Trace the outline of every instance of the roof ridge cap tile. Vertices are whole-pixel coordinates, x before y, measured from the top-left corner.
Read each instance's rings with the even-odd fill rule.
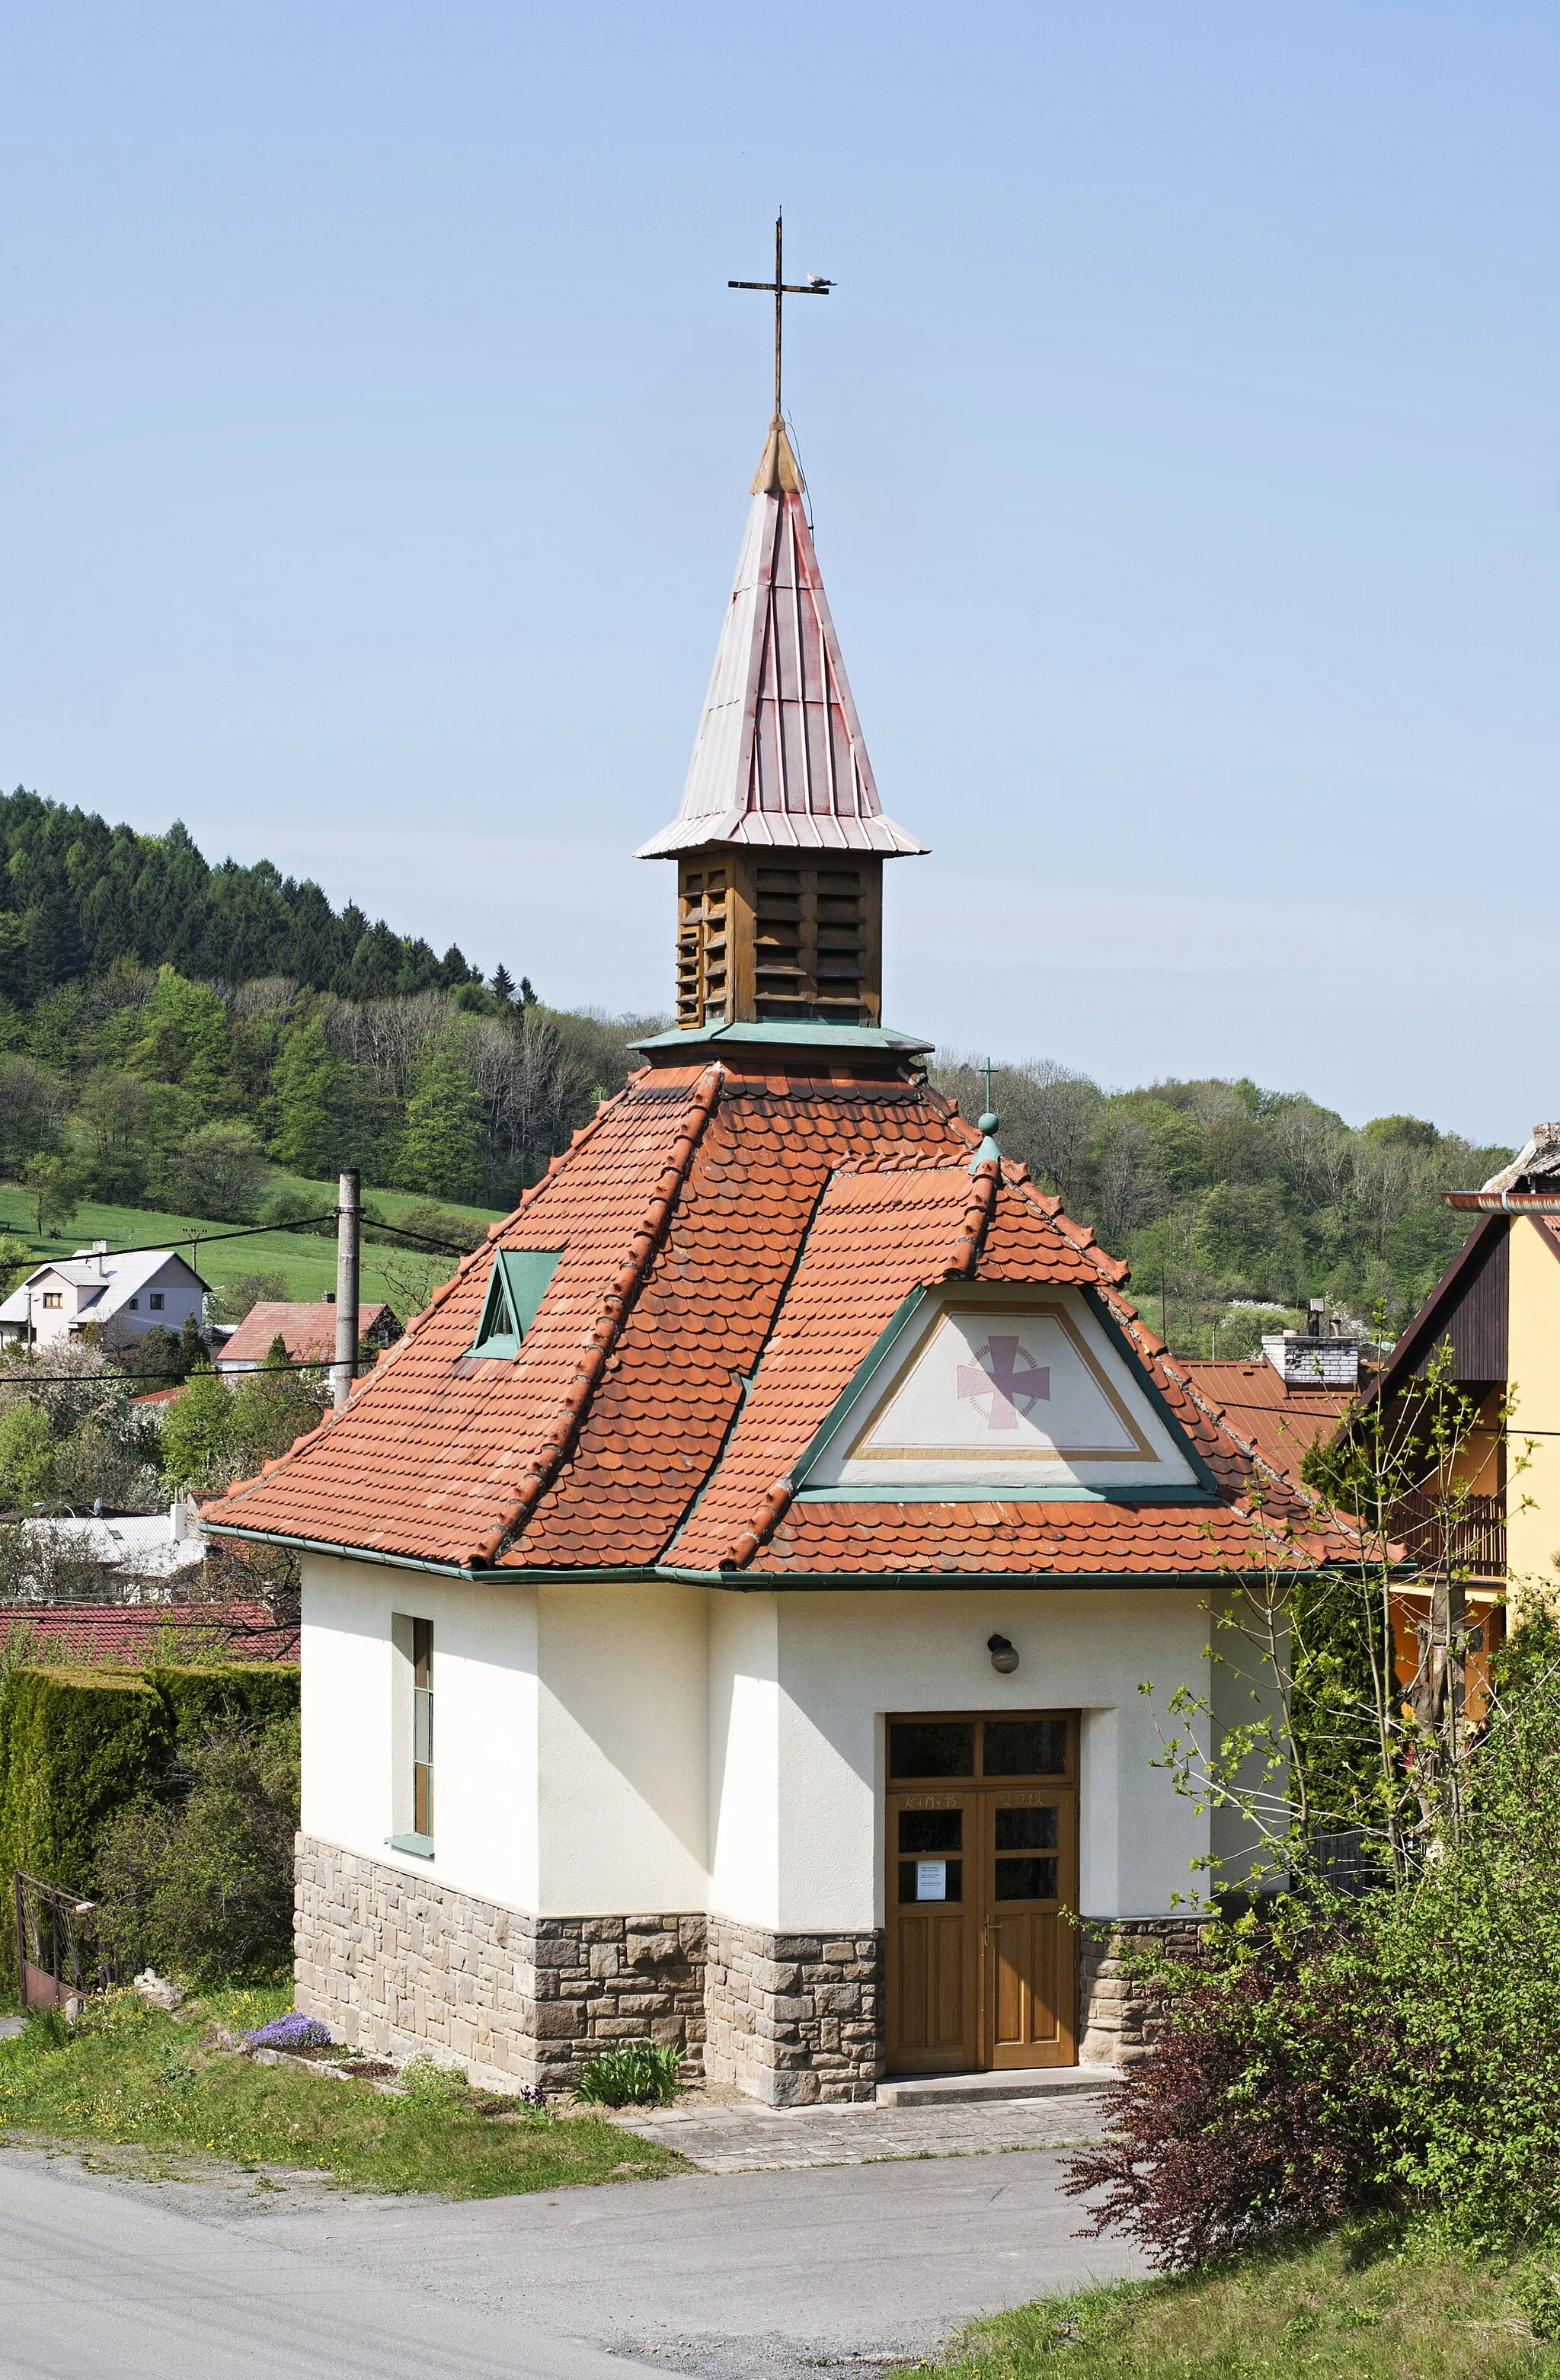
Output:
[[[726,1069],[717,1061],[703,1070],[682,1113],[679,1131],[624,1260],[605,1296],[574,1379],[514,1501],[473,1549],[469,1561],[495,1562],[522,1533],[577,1439],[596,1389],[663,1240],[706,1131],[719,1105]]]

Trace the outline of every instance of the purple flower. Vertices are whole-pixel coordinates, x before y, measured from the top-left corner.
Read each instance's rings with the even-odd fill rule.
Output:
[[[318,2021],[293,2010],[248,2033],[245,2037],[250,2048],[269,2048],[284,2051],[296,2051],[330,2046],[332,2038],[329,2027]]]

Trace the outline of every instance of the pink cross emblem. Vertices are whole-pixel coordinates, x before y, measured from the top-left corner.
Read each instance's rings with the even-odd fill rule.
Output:
[[[991,1403],[986,1416],[988,1430],[1012,1430],[1018,1427],[1021,1407],[1026,1415],[1037,1402],[1050,1400],[1050,1367],[1037,1365],[1017,1337],[993,1335],[978,1353],[975,1363],[957,1366],[957,1392],[959,1399],[979,1402],[988,1396]]]

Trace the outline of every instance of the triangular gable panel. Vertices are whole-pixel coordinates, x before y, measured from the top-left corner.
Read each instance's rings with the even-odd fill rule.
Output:
[[[1205,1483],[1138,1367],[1082,1293],[1066,1289],[1030,1293],[1006,1287],[995,1295],[963,1287],[927,1299],[868,1377],[859,1380],[806,1473],[804,1489],[878,1490],[890,1500],[895,1488],[940,1488],[952,1497],[992,1490],[1193,1491]]]

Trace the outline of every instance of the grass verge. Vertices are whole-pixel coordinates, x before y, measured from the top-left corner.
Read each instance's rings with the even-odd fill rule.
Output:
[[[1347,2233],[1316,2244],[1247,2256],[1189,2277],[1124,2284],[1044,2301],[972,2326],[945,2362],[918,2368],[943,2380],[1552,2380],[1560,2374],[1560,2348],[1535,2337],[1526,2309],[1554,2291],[1554,2281],[1538,2265],[1509,2273],[1447,2258],[1395,2232],[1377,2229]]]
[[[217,2153],[245,2165],[291,2166],[327,2171],[343,2186],[388,2192],[427,2192],[455,2198],[503,2195],[616,2179],[652,2179],[681,2165],[675,2155],[593,2116],[485,2114],[481,2095],[459,2089],[414,2100],[378,2094],[366,2082],[336,2080],[284,2067],[264,2067],[207,2044],[212,2022],[237,2031],[260,2024],[290,2005],[290,1989],[213,1992],[175,2015],[151,2010],[127,1992],[103,2004],[63,2045],[46,2020],[0,2045],[0,2136],[26,2126],[62,2139]]]

